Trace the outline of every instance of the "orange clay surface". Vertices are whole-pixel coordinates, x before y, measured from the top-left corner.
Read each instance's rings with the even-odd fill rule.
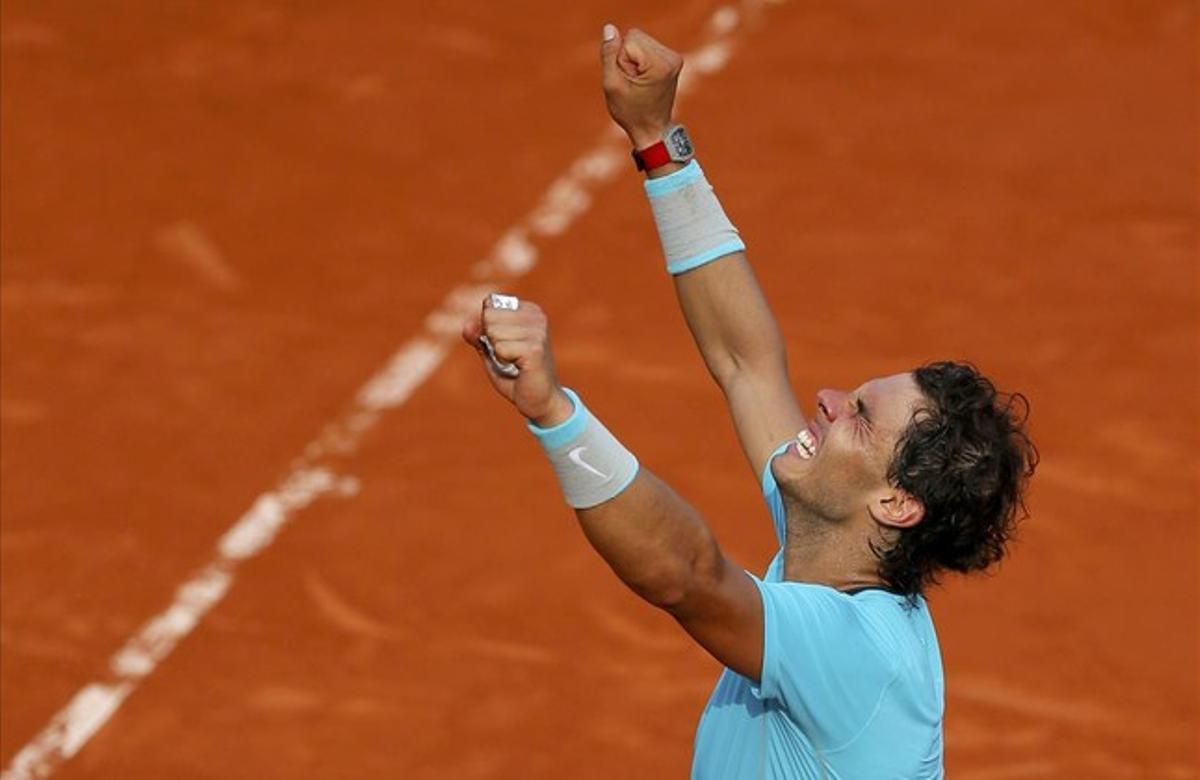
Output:
[[[468,272],[606,126],[595,53],[602,21],[636,24],[683,50],[700,39],[715,2],[601,2],[83,3],[11,0],[3,5],[3,489],[0,756],[4,766],[85,683],[103,676],[109,656],[210,556],[215,542]],[[931,593],[947,672],[947,765],[951,778],[1196,777],[1198,436],[1195,3],[819,0],[769,4],[747,17],[729,64],[680,107],[781,321],[805,410],[814,393],[942,357],[967,358],[1032,401],[1032,431],[1043,455],[1019,544],[995,576],[949,581]],[[356,497],[325,497],[299,513],[271,547],[239,569],[232,590],[57,775],[66,778],[317,777],[685,777],[696,722],[719,668],[668,619],[629,594],[585,543],[520,419],[485,385],[474,352],[459,346],[407,403],[384,417],[341,468],[362,486]],[[542,242],[538,266],[509,290],[549,310],[561,373],[637,454],[704,512],[732,558],[761,571],[773,552],[773,534],[722,407],[678,315],[637,177],[630,165],[563,236]]]

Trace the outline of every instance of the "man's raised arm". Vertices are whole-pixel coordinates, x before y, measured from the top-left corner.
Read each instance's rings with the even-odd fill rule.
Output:
[[[574,508],[587,538],[621,580],[645,600],[670,613],[694,639],[723,664],[749,678],[759,679],[763,652],[763,609],[758,589],[748,573],[725,557],[700,514],[639,462],[588,410],[577,394],[558,385],[545,316],[536,304],[506,296],[491,296],[491,303],[464,325],[463,339],[478,351],[490,384],[528,420],[528,428],[545,450],[568,504]]]
[[[677,81],[684,62],[679,55],[636,28],[622,35],[613,25],[605,25],[601,50],[604,92],[609,113],[628,135],[647,174],[646,188],[682,311],[708,369],[726,397],[741,445],[757,477],[762,471],[774,447],[799,433],[805,422],[791,388],[782,338],[776,321],[748,263],[740,236],[725,214],[698,163],[692,157],[690,140],[670,123]]]

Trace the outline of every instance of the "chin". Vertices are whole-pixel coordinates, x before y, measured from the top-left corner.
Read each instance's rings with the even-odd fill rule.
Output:
[[[785,504],[795,508],[811,518],[831,522],[847,516],[847,496],[842,492],[838,481],[821,472],[819,465],[813,460],[793,457],[790,462],[781,463],[778,469],[772,469]]]
[[[782,458],[776,460],[772,465],[772,471],[783,497],[793,502],[800,502],[807,506],[811,504],[815,494],[819,493],[819,479],[812,469],[811,463],[797,457],[793,456],[788,461],[780,462]]]
[[[771,460],[770,466],[772,473],[781,486],[784,480],[795,479],[799,475],[807,473],[811,471],[815,459],[802,457],[794,450],[794,446],[790,446],[781,453]]]

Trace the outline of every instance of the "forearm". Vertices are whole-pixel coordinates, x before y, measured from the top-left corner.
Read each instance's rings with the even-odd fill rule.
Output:
[[[559,389],[543,414],[530,420],[530,429],[546,452],[568,504],[574,508],[586,537],[621,580],[647,601],[670,610],[686,602],[688,596],[720,570],[723,559],[710,532],[699,513],[647,469],[596,418],[573,391]]]
[[[700,167],[694,162],[676,173],[647,183],[646,188],[665,256],[668,271],[672,274],[680,306],[706,365],[727,399],[740,442],[756,475],[779,442],[795,434],[804,421],[791,388],[783,340],[777,322],[747,260],[740,235],[726,215]]]
[[[786,371],[785,351],[777,322],[760,288],[744,251],[735,251],[687,271],[673,275],[676,294],[687,323],[710,372],[722,384],[739,370]],[[684,164],[670,163],[647,172],[647,180],[663,179],[682,170]],[[661,215],[656,213],[662,229]]]
[[[563,389],[561,393],[570,403],[570,411],[558,403],[538,404],[539,414],[530,418],[530,428],[547,453],[567,503],[573,507],[587,539],[620,579],[643,599],[669,613],[692,637],[722,663],[751,679],[759,679],[763,655],[763,607],[754,579],[725,557],[700,514],[650,471],[640,467],[635,457],[596,419],[573,391]]]
[[[581,526],[590,543],[622,581],[641,597],[656,606],[671,611],[681,608],[691,595],[718,576],[724,559],[711,532],[700,515],[659,478],[643,468],[627,489],[616,497],[595,507],[575,510]]]
[[[723,389],[746,374],[787,376],[785,348],[778,324],[766,300],[744,253],[738,252],[674,277],[674,285],[678,301],[690,331],[710,373]]]

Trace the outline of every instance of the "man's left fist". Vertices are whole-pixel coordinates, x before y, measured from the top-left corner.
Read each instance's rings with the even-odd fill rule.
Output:
[[[683,66],[683,57],[640,30],[631,29],[623,37],[615,25],[605,24],[601,52],[604,94],[610,115],[625,131],[636,148],[644,148],[659,141],[663,132],[670,124],[678,79]]]

